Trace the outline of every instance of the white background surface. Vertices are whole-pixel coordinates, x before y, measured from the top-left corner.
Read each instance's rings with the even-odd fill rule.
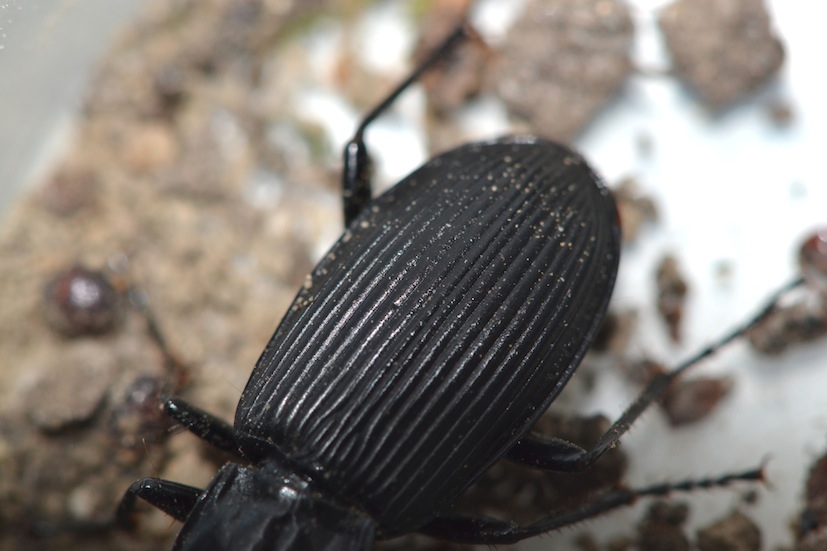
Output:
[[[0,217],[14,196],[43,167],[46,160],[54,154],[68,130],[93,65],[105,49],[119,26],[137,11],[139,0],[0,0]]]
[[[766,296],[796,273],[795,250],[802,236],[818,225],[826,225],[827,189],[823,157],[827,139],[827,80],[824,76],[826,2],[775,0],[769,3],[787,50],[787,62],[776,84],[721,118],[710,118],[672,78],[633,77],[621,96],[575,144],[610,182],[634,174],[658,203],[661,218],[624,257],[615,300],[641,308],[643,338],[639,349],[675,363],[752,313]],[[807,466],[827,448],[827,342],[801,346],[777,358],[761,358],[738,344],[697,370],[734,376],[734,392],[707,421],[677,431],[669,429],[658,412],[648,414],[622,442],[632,458],[628,482],[634,486],[742,470],[770,457],[767,473],[772,486],[762,493],[759,503],[745,511],[763,528],[766,549],[789,541],[789,524],[799,508]],[[0,203],[36,170],[64,133],[91,63],[106,45],[116,23],[131,14],[137,2],[101,0],[22,0],[0,2]],[[653,264],[667,251],[676,255],[691,285],[682,348],[669,346],[651,313]],[[667,66],[654,24],[654,10],[664,2],[634,1],[638,30],[638,58],[648,66]],[[582,407],[615,416],[631,401],[634,391],[609,372]],[[737,490],[695,493],[692,521],[701,525],[723,514],[739,501]],[[395,158],[385,145],[375,149],[392,175],[402,175],[422,161],[410,152],[424,150],[415,132],[396,136],[403,155]],[[764,99],[775,93],[790,102],[796,118],[789,127],[779,129],[768,120]],[[629,518],[640,509],[617,513],[584,526],[590,532],[628,531]],[[480,12],[481,24],[494,41],[498,31],[483,15],[502,12],[504,3],[486,2]],[[527,543],[529,549],[557,548],[570,531]],[[354,114],[346,112],[331,138],[341,143],[352,129]],[[635,146],[641,133],[652,137],[653,153],[642,161]],[[367,24],[366,40],[389,19],[393,25],[394,9],[378,11],[382,25]],[[393,126],[379,126],[371,138],[384,143]],[[724,283],[716,274],[721,262],[729,263],[732,273]],[[394,33],[404,53],[412,34]],[[326,101],[324,94],[307,99],[314,109]],[[481,125],[491,132],[500,127],[496,120]],[[405,100],[416,108],[417,95]]]

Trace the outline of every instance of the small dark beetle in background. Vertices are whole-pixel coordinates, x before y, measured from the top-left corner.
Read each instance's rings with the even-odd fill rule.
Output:
[[[620,226],[612,195],[581,157],[564,147],[533,136],[516,136],[465,145],[434,158],[380,196],[371,198],[369,157],[362,137],[366,128],[397,96],[471,31],[460,27],[404,82],[365,118],[345,150],[344,187],[345,233],[314,270],[264,350],[241,397],[233,427],[177,398],[166,399],[166,412],[195,434],[250,466],[228,463],[204,490],[153,478],[142,479],[130,487],[118,511],[118,523],[129,526],[137,496],[184,522],[175,550],[365,550],[376,540],[415,531],[457,542],[492,544],[517,542],[630,503],[640,496],[761,477],[757,470],[716,479],[612,492],[579,509],[559,512],[526,526],[488,518],[458,516],[451,511],[457,497],[497,461],[505,457],[543,470],[566,471],[584,470],[610,448],[679,373],[737,337],[770,311],[778,297],[800,281],[785,287],[756,318],[673,371],[658,376],[593,449],[587,451],[564,440],[528,435],[533,425],[563,389],[598,332],[613,289],[620,254]]]

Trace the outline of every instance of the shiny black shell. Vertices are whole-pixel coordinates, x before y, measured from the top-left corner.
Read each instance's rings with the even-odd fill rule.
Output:
[[[586,352],[601,323],[613,288],[619,258],[620,234],[616,208],[609,191],[579,155],[562,146],[531,136],[516,136],[489,142],[468,144],[434,158],[370,203],[314,270],[264,350],[245,389],[236,413],[235,429],[241,449],[255,464],[275,456],[316,481],[332,498],[364,510],[377,521],[380,533],[387,535],[414,530],[451,506],[459,494],[502,456],[534,423],[560,392]]]

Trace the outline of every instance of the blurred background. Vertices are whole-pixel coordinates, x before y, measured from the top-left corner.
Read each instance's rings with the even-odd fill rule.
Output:
[[[258,351],[311,265],[339,234],[336,184],[340,149],[362,114],[409,66],[430,14],[452,2],[331,2],[310,14],[298,14],[277,38],[251,34],[252,52],[278,60],[247,64],[232,60],[250,15],[239,8],[228,21],[243,29],[214,40],[225,52],[211,57],[203,73],[221,76],[208,86],[200,74],[194,88],[208,91],[188,104],[184,115],[142,111],[133,127],[84,125],[93,112],[117,113],[142,100],[101,90],[101,83],[133,76],[132,66],[154,67],[140,54],[143,41],[153,54],[168,62],[176,35],[184,42],[192,33],[182,30],[161,46],[152,42],[151,29],[162,31],[196,18],[197,9],[181,1],[177,19],[158,4],[121,0],[10,0],[0,3],[0,213],[6,223],[3,285],[14,294],[33,297],[16,306],[3,298],[7,314],[0,344],[17,366],[9,369],[0,398],[6,475],[34,484],[2,495],[16,497],[46,484],[14,450],[34,454],[44,442],[59,456],[61,448],[42,426],[23,429],[31,415],[25,400],[48,361],[39,351],[29,366],[27,349],[76,345],[39,322],[42,283],[61,266],[80,261],[110,267],[118,251],[132,259],[131,275],[145,286],[169,339],[192,366],[192,392],[199,404],[229,418]],[[673,71],[677,54],[667,46],[658,18],[671,2],[637,0],[626,3],[634,32],[616,23],[618,49],[629,48],[629,67],[577,130],[543,130],[543,116],[508,103],[508,92],[496,87],[511,77],[503,67],[527,56],[507,31],[521,20],[521,9],[544,13],[537,2],[476,2],[470,16],[493,54],[488,60],[500,70],[480,93],[437,115],[421,88],[401,98],[400,108],[376,124],[367,137],[379,162],[379,179],[385,187],[425,160],[430,151],[515,130],[555,135],[573,143],[613,187],[625,180],[636,182],[637,194],[656,206],[657,213],[626,246],[612,310],[637,313],[623,357],[647,357],[672,366],[751,315],[773,291],[797,274],[800,242],[817,228],[826,226],[823,146],[827,143],[827,81],[822,77],[827,8],[819,3],[773,0],[765,3],[773,32],[783,45],[783,62],[746,93],[719,105]],[[660,412],[651,412],[632,428],[621,449],[629,455],[625,480],[631,487],[737,471],[768,461],[768,483],[754,503],[744,503],[743,489],[695,492],[675,498],[692,502],[686,533],[740,509],[760,528],[764,549],[793,546],[793,525],[804,507],[804,486],[809,466],[827,450],[827,342],[800,343],[770,356],[739,342],[692,373],[728,381],[728,393],[698,422],[674,428]],[[125,215],[129,208],[107,219],[119,229],[75,246],[40,237],[39,228],[60,223],[66,235],[90,235],[84,224],[104,225],[93,217],[55,216],[43,219],[27,214],[39,186],[53,182],[57,166],[76,151],[78,139],[127,144],[102,158],[127,163],[136,183],[158,185],[152,209],[182,206],[193,197],[191,210],[135,217]],[[612,419],[635,397],[626,373],[607,366],[613,357],[585,367],[589,381],[573,381],[572,395],[560,404],[581,414],[602,413]],[[214,133],[218,149],[232,161],[228,174],[242,173],[240,184],[192,191],[186,176],[172,169],[176,158],[186,159],[190,150],[202,156],[190,161],[202,167],[211,150],[199,150],[197,135]],[[647,503],[523,545],[520,549],[576,548],[574,542],[583,532],[601,543],[628,533]],[[687,288],[677,341],[671,338],[658,312],[655,271],[666,255],[674,258]],[[99,517],[112,501],[91,491],[89,498],[79,478],[55,481],[46,510]],[[174,435],[164,457],[199,456],[161,469],[162,476],[179,480],[182,472],[197,471],[194,483],[203,484],[213,465],[186,435]],[[225,222],[216,205],[231,195],[255,206],[254,212]],[[224,240],[225,227],[244,227],[264,240],[259,244]],[[171,281],[190,276],[207,285],[190,297]],[[274,20],[292,12],[288,1],[257,8]],[[256,89],[249,94],[231,82],[255,72]],[[153,474],[138,458],[118,475]],[[165,240],[165,230],[180,232],[170,252],[157,243]],[[238,304],[266,302],[266,312],[250,313]],[[210,248],[217,259],[204,262],[212,271],[194,275]],[[157,520],[152,542],[174,529]],[[106,209],[117,192],[102,193],[96,209]],[[167,254],[185,259],[155,273]],[[100,400],[116,409],[121,395],[113,391]],[[206,349],[205,340],[227,344],[221,353]],[[308,166],[285,165],[282,156],[301,158]],[[214,280],[219,273],[250,292]],[[97,92],[90,93],[90,78],[101,73]],[[242,346],[228,332],[250,333]],[[553,59],[566,57],[552,50],[537,56]],[[29,287],[15,282],[29,276],[38,280]],[[206,309],[212,317],[193,319],[194,312]],[[610,74],[613,66],[597,66],[596,74]],[[181,49],[190,57],[202,54],[194,47]],[[193,220],[193,233],[183,232],[185,220]],[[212,11],[231,1],[205,3]],[[141,333],[140,323],[126,324],[130,331]],[[195,113],[209,113],[200,127]],[[98,420],[83,421],[90,432]],[[247,105],[240,116],[232,106]]]

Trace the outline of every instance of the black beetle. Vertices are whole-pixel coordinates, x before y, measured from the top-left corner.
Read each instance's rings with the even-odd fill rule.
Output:
[[[621,489],[577,510],[560,512],[525,527],[489,518],[452,516],[455,498],[503,456],[542,469],[565,471],[583,470],[609,448],[680,372],[741,334],[774,307],[775,299],[759,316],[670,373],[658,377],[591,451],[561,440],[527,434],[566,384],[600,328],[613,287],[620,254],[620,226],[612,194],[579,155],[564,147],[533,136],[516,136],[465,145],[434,158],[380,196],[371,200],[368,157],[362,135],[367,125],[390,105],[399,94],[470,32],[462,26],[363,121],[345,150],[344,201],[347,230],[313,272],[262,353],[238,404],[234,427],[174,397],[165,401],[168,413],[193,433],[251,465],[226,464],[205,490],[149,477],[130,486],[118,512],[119,523],[128,525],[138,496],[184,522],[175,544],[175,550],[365,550],[374,540],[416,531],[457,542],[510,543],[570,524],[634,501],[639,495],[760,477],[760,471],[635,491]]]

